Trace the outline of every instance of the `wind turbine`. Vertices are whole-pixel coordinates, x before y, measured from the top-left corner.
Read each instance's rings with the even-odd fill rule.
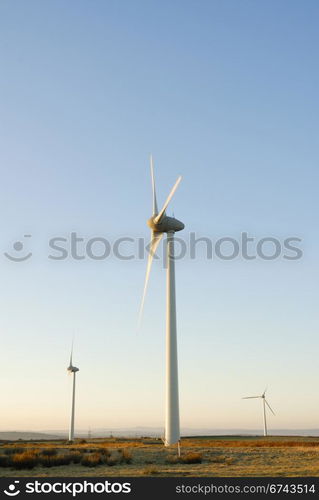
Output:
[[[73,441],[74,439],[74,430],[75,408],[75,394],[76,378],[76,374],[79,370],[80,369],[74,366],[73,366],[72,362],[73,348],[73,343],[72,345],[70,357],[70,362],[69,366],[67,370],[72,376],[73,380],[72,381],[71,405],[70,425],[69,430],[69,441]]]
[[[180,442],[179,402],[178,385],[177,335],[176,318],[175,272],[174,249],[174,233],[184,229],[184,224],[175,218],[166,216],[166,210],[181,180],[181,176],[177,179],[164,204],[160,211],[158,209],[155,185],[153,162],[152,155],[150,159],[151,176],[153,199],[153,207],[152,216],[148,219],[147,223],[151,230],[151,239],[143,294],[140,311],[140,320],[141,320],[144,304],[153,258],[157,248],[164,234],[167,233],[167,275],[166,298],[166,395],[165,428],[164,445],[169,446]]]
[[[248,397],[241,398],[244,399],[262,399],[263,411],[263,422],[264,432],[264,436],[267,436],[267,431],[266,412],[266,404],[274,416],[275,415],[274,411],[273,411],[265,397],[265,394],[267,390],[267,387],[262,394],[263,395]]]

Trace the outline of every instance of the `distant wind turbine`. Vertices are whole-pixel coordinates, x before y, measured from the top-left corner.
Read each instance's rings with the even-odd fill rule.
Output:
[[[144,288],[139,317],[141,321],[144,304],[153,258],[157,248],[164,234],[167,233],[167,276],[166,299],[166,407],[164,444],[167,446],[180,442],[179,400],[178,387],[177,333],[176,320],[175,275],[174,246],[174,233],[184,229],[184,224],[173,217],[166,216],[166,210],[182,178],[178,178],[160,211],[158,210],[155,183],[153,164],[153,160],[151,155],[150,159],[151,175],[153,197],[152,216],[147,222],[151,230],[151,240],[145,280]]]
[[[70,418],[69,437],[69,441],[73,441],[74,439],[74,431],[75,409],[75,396],[76,378],[76,374],[79,370],[80,369],[72,365],[73,346],[73,342],[72,345],[70,357],[70,362],[69,366],[67,370],[72,376],[72,383],[71,404],[71,413]]]
[[[267,390],[267,388],[266,388],[263,393],[264,394],[257,396],[247,397],[241,398],[244,399],[262,399],[263,411],[263,422],[264,432],[264,436],[267,436],[267,431],[266,412],[266,404],[274,416],[275,415],[274,411],[273,411],[265,397],[265,394]]]

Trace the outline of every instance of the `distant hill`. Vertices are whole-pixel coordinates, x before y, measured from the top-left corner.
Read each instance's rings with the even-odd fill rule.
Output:
[[[116,428],[91,428],[91,437],[108,437],[111,435],[115,437],[139,437],[143,436],[156,437],[161,437],[164,433],[164,428],[148,427],[120,428]],[[181,436],[225,436],[237,435],[246,436],[262,435],[262,429],[223,429],[201,428],[185,428],[187,427],[181,429]],[[269,429],[269,434],[275,436],[319,436],[319,429]],[[79,430],[76,435],[87,438],[88,432]]]
[[[1,432],[0,430],[0,440],[3,441],[7,441],[30,440],[42,440],[61,439],[61,436],[43,433],[35,432],[18,432],[20,431],[12,432],[9,431],[5,432]]]
[[[118,437],[137,438],[145,436],[152,437],[161,437],[164,432],[162,428],[150,427],[135,427],[133,428],[93,428],[89,431],[81,429],[77,431],[75,437],[88,439],[88,437],[94,438],[111,437],[109,436]],[[0,441],[37,440],[43,440],[68,439],[68,430],[57,430],[51,429],[43,432],[19,431],[0,431]],[[211,436],[258,436],[262,435],[262,429],[228,429],[182,428],[181,433],[182,437]],[[319,429],[269,429],[269,435],[276,436],[319,436]]]
[[[91,428],[89,432],[86,430],[78,429],[76,433],[76,437],[81,438],[88,438],[89,434],[92,438],[111,437],[141,437],[145,436],[154,437],[161,437],[164,433],[164,429],[159,427],[136,427],[118,428],[114,427],[106,428]],[[248,436],[261,435],[263,434],[262,429],[224,429],[202,428],[181,428],[181,437],[192,436]],[[269,429],[269,434],[275,436],[319,436],[319,429]],[[63,431],[51,429],[46,431],[49,434],[53,434],[58,436],[62,439],[66,439],[68,433],[67,429]]]

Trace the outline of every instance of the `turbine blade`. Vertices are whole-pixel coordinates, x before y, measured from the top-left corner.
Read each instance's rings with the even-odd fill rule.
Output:
[[[241,399],[254,399],[262,397],[260,396],[254,396],[250,397],[244,397]]]
[[[70,366],[72,366],[73,349],[73,345],[74,341],[72,340],[71,348],[70,359]]]
[[[153,216],[158,214],[158,210],[156,194],[155,181],[154,171],[153,162],[153,158],[151,154],[150,156],[150,160],[151,178],[152,184],[153,202]]]
[[[162,238],[164,233],[161,233],[152,231],[151,236],[150,250],[148,258],[146,273],[143,293],[142,298],[139,315],[139,321],[138,323],[140,327],[143,313],[144,305],[148,284],[153,258],[156,252],[156,250]]]
[[[265,391],[264,389],[263,396],[264,396],[268,388],[266,385]]]
[[[173,187],[164,204],[161,210],[157,216],[154,220],[154,221],[156,224],[160,222],[161,219],[164,214],[166,209],[174,194],[182,178],[183,177],[179,176]]]
[[[273,414],[275,417],[275,414],[271,407],[270,406],[267,400],[265,398],[265,402],[270,410]]]

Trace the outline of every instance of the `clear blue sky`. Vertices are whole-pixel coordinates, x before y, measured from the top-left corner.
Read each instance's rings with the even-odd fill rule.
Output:
[[[62,429],[68,426],[70,384],[66,374],[72,333],[76,331],[74,362],[79,366],[77,402],[77,427],[163,426],[164,414],[165,273],[157,262],[153,269],[142,330],[135,334],[146,263],[140,260],[54,261],[47,259],[47,240],[53,236],[69,236],[73,230],[86,239],[98,235],[113,240],[119,236],[148,237],[147,218],[152,214],[148,154],[154,153],[159,198],[162,202],[179,173],[184,176],[171,208],[185,224],[184,238],[192,231],[215,239],[222,236],[238,237],[243,230],[254,236],[301,237],[304,255],[300,261],[228,261],[206,261],[201,253],[196,260],[177,263],[177,292],[181,411],[181,427],[256,428],[261,423],[259,402],[241,401],[242,396],[260,392],[269,385],[269,400],[278,415],[269,421],[270,428],[319,427],[318,240],[318,35],[319,7],[317,1],[179,0],[138,0],[2,1],[0,7],[0,159],[1,165],[0,312],[1,429]],[[26,244],[34,256],[23,263],[10,262],[3,254],[26,234],[33,234]]]

